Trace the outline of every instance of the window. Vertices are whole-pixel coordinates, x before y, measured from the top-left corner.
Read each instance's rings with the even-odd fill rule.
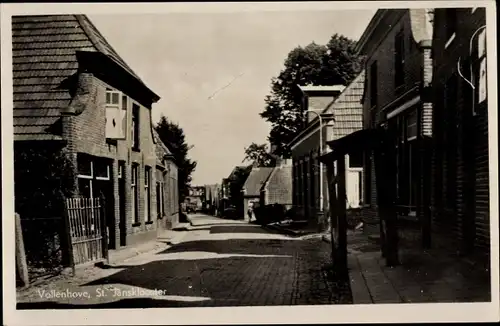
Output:
[[[445,38],[446,42],[445,47],[446,49],[451,43],[456,35],[457,13],[457,9],[451,8],[447,9],[445,9]]]
[[[350,154],[349,155],[349,167],[352,168],[362,168],[363,166],[363,154],[361,151],[357,151]]]
[[[165,217],[165,175],[163,171],[159,169],[156,170],[157,178],[157,214],[159,219],[163,218],[164,215]]]
[[[125,139],[126,114],[127,110],[127,96],[120,92],[108,89],[106,91],[106,138],[111,139]]]
[[[100,195],[96,189],[98,187],[95,183],[96,180],[110,180],[110,165],[108,161],[97,158],[91,156],[86,154],[80,153],[77,157],[77,175],[79,191],[81,196],[89,198],[93,198]]]
[[[145,198],[144,196],[145,204],[144,202],[145,208],[145,221],[150,222],[152,221],[151,216],[151,193],[150,189],[151,177],[151,168],[147,166],[145,168],[145,174],[144,178],[145,182],[144,186],[145,188]]]
[[[131,184],[132,192],[131,190],[132,196],[132,201],[131,199],[132,207],[132,211],[134,224],[139,224],[138,203],[138,183],[137,185],[138,179],[138,164],[133,163],[132,167]]]
[[[395,40],[395,87],[398,88],[404,84],[404,72],[405,52],[404,39],[404,35],[403,30],[396,35]]]
[[[406,121],[406,136],[408,141],[410,141],[417,138],[418,129],[418,125],[417,123],[418,119],[417,110],[414,110],[408,114]]]
[[[138,151],[139,149],[139,122],[140,124],[139,117],[140,107],[136,104],[134,103],[132,107],[132,125],[131,130],[132,136],[131,134],[132,144],[132,149]]]
[[[378,79],[377,81],[378,74],[377,67],[377,62],[375,61],[371,64],[370,69],[370,107],[372,108],[376,106],[378,101],[377,94]]]

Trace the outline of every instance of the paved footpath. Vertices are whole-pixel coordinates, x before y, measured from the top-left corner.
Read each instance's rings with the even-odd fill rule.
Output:
[[[90,298],[42,298],[39,289],[31,289],[29,294],[18,294],[18,309],[70,308],[157,307],[192,307],[282,305],[333,304],[349,300],[349,294],[341,297],[339,292],[333,290],[333,283],[327,272],[330,254],[329,245],[318,238],[292,238],[246,222],[225,220],[201,215],[191,216],[192,224],[182,242],[161,251],[137,256],[118,266],[108,266],[87,279],[76,280],[72,283],[51,284],[43,290],[45,296],[60,292],[68,291],[72,293],[89,293]]]

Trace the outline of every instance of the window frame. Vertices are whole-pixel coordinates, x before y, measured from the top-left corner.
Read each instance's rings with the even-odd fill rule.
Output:
[[[144,187],[145,193],[144,191],[145,197],[144,196],[145,204],[144,202],[145,206],[144,212],[145,216],[145,222],[148,223],[152,222],[151,205],[151,179],[152,181],[151,172],[151,167],[149,166],[145,166],[144,169]]]
[[[132,116],[131,121],[132,126],[131,127],[131,144],[132,150],[137,151],[141,150],[140,149],[140,106],[137,102],[132,102],[132,106],[131,113]]]
[[[120,113],[118,118],[121,119],[119,123],[120,131],[120,136],[114,135],[114,136],[106,134],[106,139],[119,139],[124,140],[127,136],[126,128],[129,97],[122,92],[111,88],[106,88],[106,94],[105,105],[106,115],[105,119],[107,120],[107,115],[108,109],[115,109]],[[113,103],[112,99],[113,95],[117,95],[118,99],[117,103]]]
[[[131,184],[132,192],[131,190],[132,196],[132,218],[133,222],[132,226],[137,226],[141,224],[139,216],[139,206],[138,208],[139,200],[138,184],[139,178],[139,164],[137,163],[132,163],[131,170]]]

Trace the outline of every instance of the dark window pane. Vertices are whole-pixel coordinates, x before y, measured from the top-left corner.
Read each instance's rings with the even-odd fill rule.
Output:
[[[113,92],[112,95],[112,104],[119,104],[119,94],[117,92]]]
[[[77,164],[78,174],[88,176],[92,176],[92,161],[90,157],[90,156],[83,154],[78,154],[77,160]]]

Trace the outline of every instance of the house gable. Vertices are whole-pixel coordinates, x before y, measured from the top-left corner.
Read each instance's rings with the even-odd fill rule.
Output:
[[[47,15],[43,16],[12,16],[13,55],[14,121],[14,140],[47,140],[62,139],[62,128],[58,127],[61,111],[67,110],[77,90],[79,80],[78,73],[82,68],[77,53],[87,53],[102,57],[104,62],[113,63],[146,88],[137,75],[131,70],[85,15]]]

